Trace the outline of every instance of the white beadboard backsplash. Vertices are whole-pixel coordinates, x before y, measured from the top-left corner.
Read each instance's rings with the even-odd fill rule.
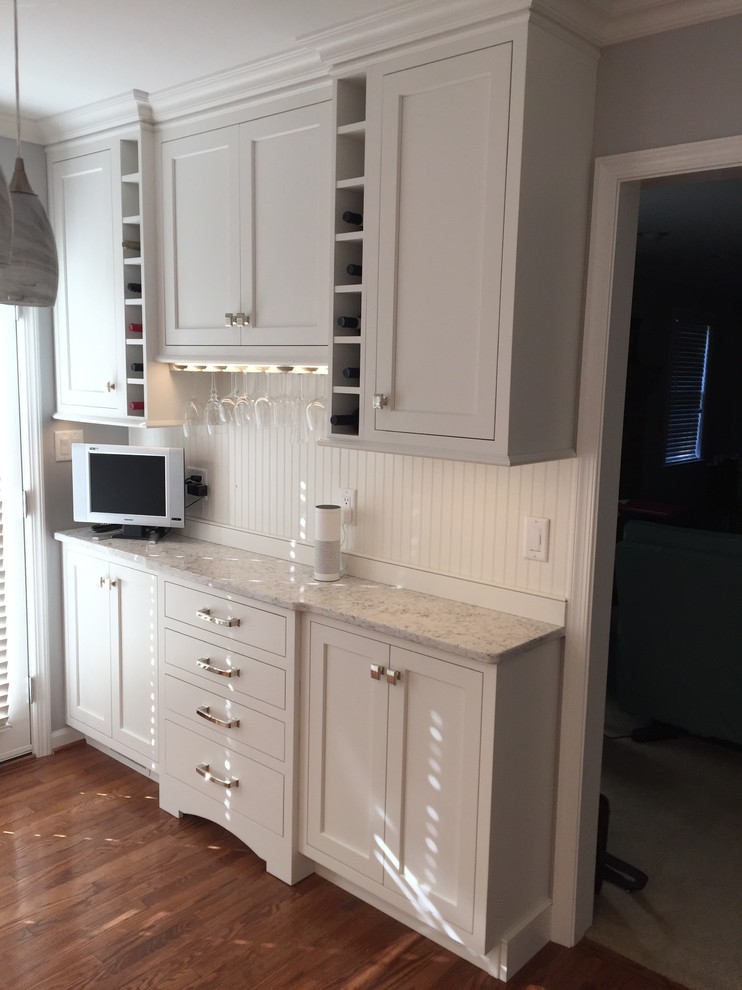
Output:
[[[209,501],[189,510],[190,518],[275,539],[313,545],[313,508],[316,503],[338,502],[341,487],[357,490],[355,523],[347,528],[343,550],[359,557],[494,586],[562,599],[566,598],[570,574],[577,460],[569,459],[512,467],[323,446],[314,441],[292,442],[288,430],[222,427],[212,437],[202,428],[186,440],[181,429],[147,430],[145,440],[137,430],[131,442],[185,447],[186,464],[208,470]],[[549,561],[532,562],[523,558],[523,519],[530,515],[551,519]],[[306,398],[321,394],[327,386],[327,377],[290,375],[284,382],[293,395],[302,387]],[[209,375],[193,375],[201,399],[208,395]],[[221,395],[231,388],[230,375],[219,374],[216,382]],[[271,376],[271,391],[284,384],[283,376]]]

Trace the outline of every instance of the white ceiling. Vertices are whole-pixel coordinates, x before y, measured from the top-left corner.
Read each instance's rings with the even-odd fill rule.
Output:
[[[140,90],[153,94],[274,54],[297,50],[297,38],[335,25],[399,7],[415,10],[427,4],[455,12],[468,4],[483,12],[512,9],[516,0],[18,0],[22,114],[25,119],[36,120]],[[595,39],[603,43],[741,12],[742,0],[525,0],[574,24],[589,26]],[[13,37],[13,0],[0,0],[0,118],[14,114]]]

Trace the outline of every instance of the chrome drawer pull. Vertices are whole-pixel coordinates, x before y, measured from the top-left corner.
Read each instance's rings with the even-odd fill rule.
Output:
[[[392,668],[388,668],[386,672],[386,677],[387,681],[390,685],[394,685],[401,677],[401,672]]]
[[[240,627],[240,619],[232,617],[224,618],[213,616],[210,609],[201,609],[196,612],[197,618],[215,625],[225,627]]]
[[[224,720],[210,714],[210,706],[199,706],[196,710],[197,715],[214,724],[220,727],[228,729],[239,727],[240,723],[239,718],[227,720]]]
[[[209,662],[209,658],[196,659],[197,666],[205,671],[226,677],[236,677],[240,676],[240,668],[222,668],[214,666]]]
[[[209,764],[200,764],[196,766],[196,772],[207,780],[225,788],[231,789],[239,787],[239,782],[238,778],[233,778],[221,779],[211,774],[209,768]]]
[[[370,666],[370,674],[371,678],[377,680],[381,680],[385,672],[385,667],[382,665],[372,663]]]

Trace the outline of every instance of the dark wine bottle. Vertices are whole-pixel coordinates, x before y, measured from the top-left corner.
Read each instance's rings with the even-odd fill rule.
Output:
[[[343,212],[342,216],[342,220],[347,223],[356,226],[362,226],[363,222],[363,215],[349,210]]]
[[[360,367],[345,367],[342,371],[343,377],[349,379],[358,379],[360,376]]]
[[[128,323],[128,329],[130,333],[143,333],[143,323]]]
[[[357,426],[359,422],[359,409],[357,408],[354,412],[347,414],[333,414],[330,418],[330,423],[334,426]]]
[[[144,364],[135,362],[130,364],[130,370],[133,372],[143,372],[144,368]]]
[[[144,410],[144,401],[130,401],[128,404],[128,408],[133,411],[136,410]]]
[[[360,318],[356,317],[341,316],[337,318],[337,326],[348,329],[360,329]]]
[[[126,286],[127,291],[134,293],[141,294],[142,286],[140,282],[128,282]]]
[[[351,263],[346,266],[346,271],[348,275],[353,276],[362,276],[362,265],[358,264]]]

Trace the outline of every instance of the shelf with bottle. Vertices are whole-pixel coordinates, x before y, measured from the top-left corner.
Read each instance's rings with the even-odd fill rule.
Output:
[[[330,436],[354,437],[359,435],[361,380],[363,281],[364,211],[366,138],[366,76],[360,75],[336,80],[334,97],[336,125],[335,151],[334,256],[334,298],[331,358],[331,383]]]

